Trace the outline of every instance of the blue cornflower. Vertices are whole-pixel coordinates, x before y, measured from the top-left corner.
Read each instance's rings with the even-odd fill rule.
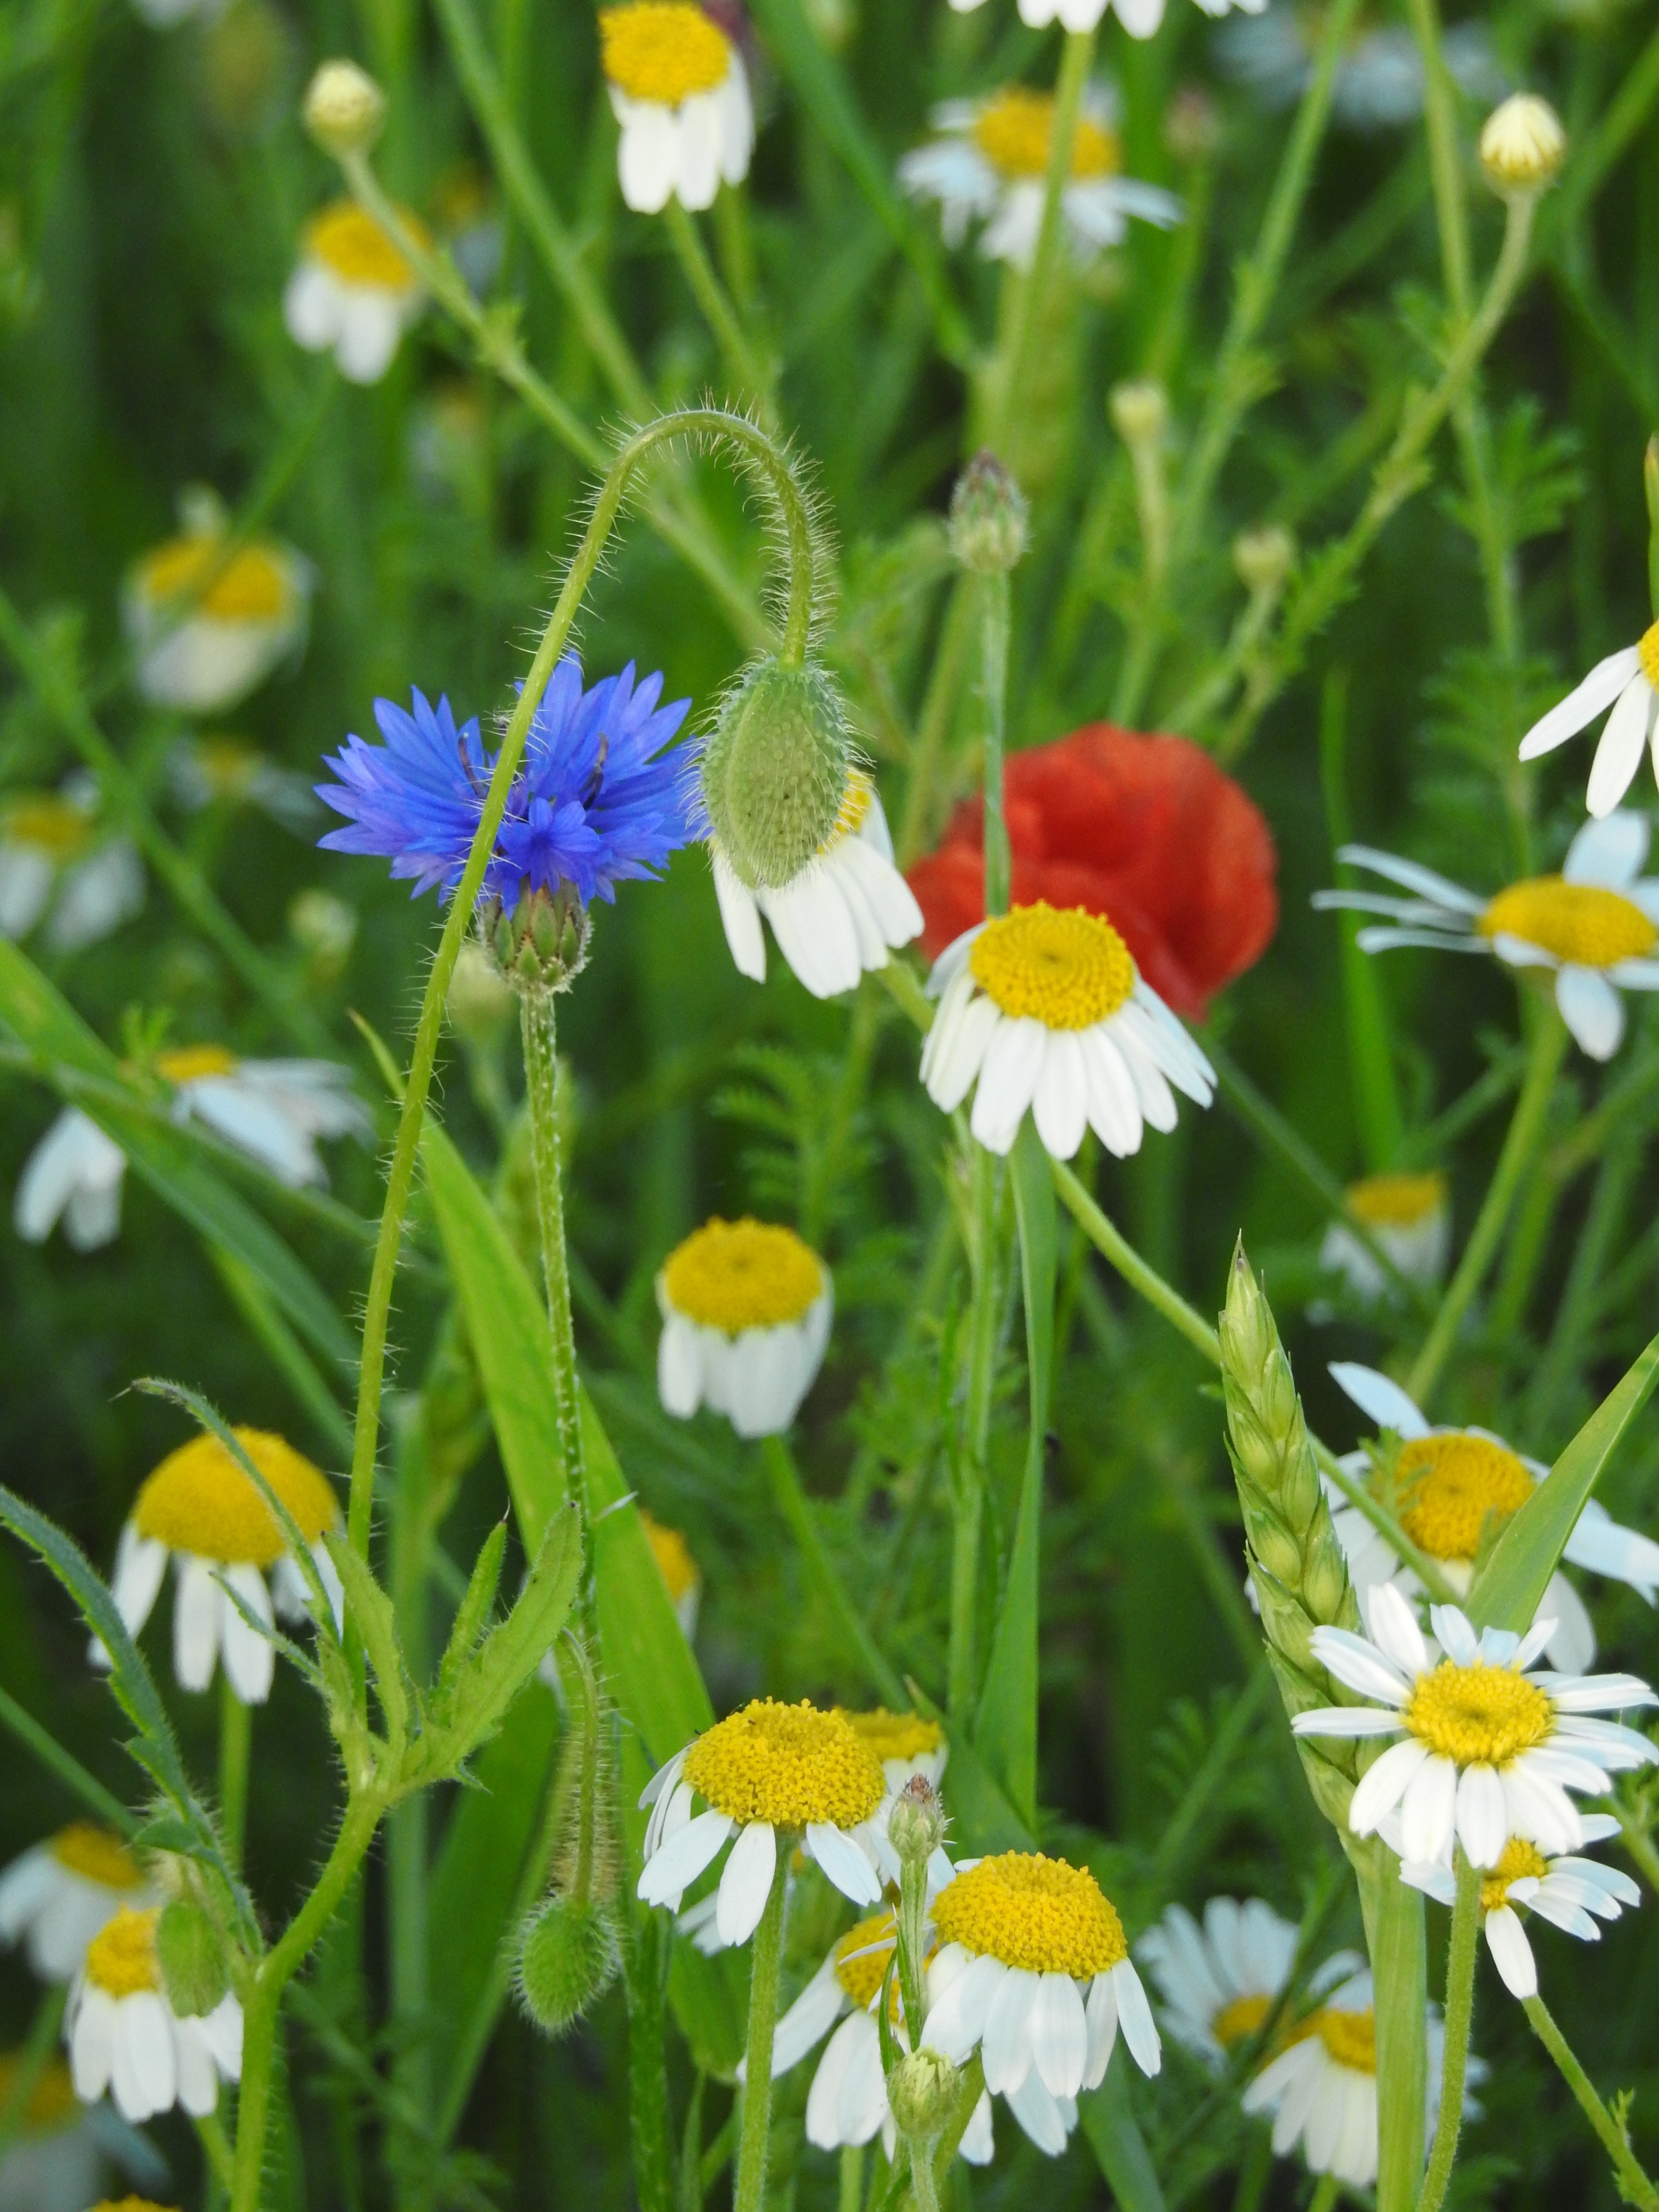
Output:
[[[483,893],[512,912],[526,892],[570,885],[581,902],[613,898],[617,882],[652,878],[691,836],[687,788],[678,757],[664,753],[689,712],[689,700],[657,707],[664,679],[656,672],[635,686],[634,665],[584,690],[580,659],[571,653],[558,663],[537,708],[484,878]],[[374,701],[374,716],[386,744],[374,747],[352,734],[342,751],[325,759],[341,781],[316,787],[318,795],[349,822],[319,841],[327,848],[390,858],[394,878],[414,878],[414,896],[438,884],[447,900],[460,882],[496,756],[484,749],[476,717],[458,728],[447,697],[434,706],[416,689],[410,713],[386,699]]]

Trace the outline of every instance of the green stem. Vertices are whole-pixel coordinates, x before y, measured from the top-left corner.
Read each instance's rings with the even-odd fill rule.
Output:
[[[908,867],[935,832],[934,793],[945,741],[958,694],[969,649],[974,595],[973,579],[964,573],[956,578],[942,619],[933,664],[921,708],[906,785],[904,808],[895,842],[899,865]]]
[[[426,2119],[432,2107],[428,1874],[428,1814],[427,1793],[416,1791],[395,1807],[387,1819],[386,1904],[391,2005],[395,2033],[393,2080],[408,2106]],[[405,1661],[415,1681],[426,1681],[430,1663],[428,1588],[430,1463],[427,1424],[417,1400],[396,1425],[397,1481],[391,1518],[390,1591]],[[405,2134],[392,2162],[402,2203],[416,2211],[430,2202],[429,2173],[418,2144]]]
[[[68,1992],[65,1985],[50,1985],[42,1991],[26,2039],[17,2056],[3,2095],[0,2100],[0,2161],[25,2124],[29,2106],[51,2059],[61,2030]]]
[[[1212,1363],[1219,1365],[1220,1353],[1216,1333],[1164,1278],[1145,1261],[1105,1215],[1070,1168],[1055,1160],[1050,1164],[1057,1193],[1091,1242],[1122,1278]]]
[[[1027,386],[1041,313],[1063,245],[1063,197],[1071,176],[1077,131],[1084,94],[1095,52],[1097,33],[1093,30],[1067,33],[1056,91],[1040,227],[1031,264],[1022,285],[1016,319],[1005,356],[996,372],[1003,380],[994,398],[993,434],[987,441],[994,447],[1004,443],[1012,410]]]
[[[639,2212],[673,2212],[674,2178],[670,2147],[664,2033],[665,1952],[670,1932],[665,1917],[648,1909],[633,1912],[624,1940],[624,1984],[629,2027],[629,2106],[630,2148]]]
[[[1004,765],[1007,676],[1011,623],[1009,577],[1006,572],[977,578],[980,606],[981,694],[985,716],[982,777],[984,812],[983,830],[985,915],[988,919],[1006,914],[1010,903],[1012,860],[1004,805]]]
[[[228,1674],[221,1666],[218,1771],[221,1832],[227,1859],[234,1872],[240,1869],[244,1841],[251,1753],[252,1709],[237,1696]]]
[[[848,2144],[842,2147],[839,2163],[837,2212],[862,2212],[866,2156],[864,2147]]]
[[[1332,2212],[1340,2194],[1342,2185],[1336,2174],[1327,2172],[1320,2179],[1309,2204],[1308,2212]]]
[[[740,320],[707,252],[695,220],[675,195],[671,195],[663,213],[669,234],[686,279],[723,356],[727,371],[739,387],[757,403],[765,426],[775,430],[775,417],[771,396],[771,380],[756,355]]]
[[[1461,2128],[1473,2008],[1474,1973],[1480,1917],[1480,1874],[1465,1857],[1460,1844],[1455,1850],[1456,1893],[1451,1918],[1446,1982],[1443,2053],[1439,2109],[1426,2171],[1418,2200],[1418,2212],[1439,2212],[1451,2177]]]
[[[963,2071],[956,2107],[933,2149],[932,2160],[934,2180],[941,2184],[957,2151],[985,2088],[982,2053],[978,2048]]]
[[[788,1861],[796,1838],[783,1832],[776,1838],[776,1865],[766,1905],[752,1941],[752,1961],[741,2130],[735,2186],[734,2212],[763,2212],[768,2153],[771,2099],[771,2069],[782,1945]]]
[[[556,1000],[552,992],[526,993],[520,999],[520,1025],[540,1243],[552,1346],[554,1408],[562,1456],[565,1488],[586,1519],[587,1502],[563,1212],[557,1105]]]
[[[228,2197],[234,2181],[234,2155],[218,2111],[195,2120],[194,2126],[210,2171],[211,2181],[208,2196],[210,2210]]]
[[[929,2145],[913,2142],[911,2148],[910,2169],[911,2190],[917,2212],[939,2212],[939,2197]]]
[[[911,2051],[919,2048],[927,2015],[925,1964],[927,1954],[926,1942],[927,1859],[904,1861],[901,1871],[901,1890],[896,1923],[897,1967],[903,2008],[906,2038]]]
[[[1516,1194],[1540,1139],[1566,1042],[1566,1029],[1553,1006],[1540,1009],[1531,1042],[1527,1073],[1494,1174],[1468,1244],[1432,1326],[1407,1380],[1407,1392],[1422,1407],[1426,1406],[1453,1347],[1466,1310],[1480,1288],[1497,1251]]]
[[[788,1523],[806,1569],[819,1589],[837,1625],[849,1656],[855,1657],[869,1681],[890,1707],[902,1711],[909,1702],[901,1676],[881,1651],[853,1601],[824,1544],[787,1441],[782,1435],[768,1435],[761,1439],[761,1451],[778,1507]]]
[[[948,1709],[954,1725],[965,1728],[974,1710],[977,1693],[976,1615],[980,1553],[987,1474],[987,1460],[1000,1305],[998,1251],[1000,1210],[1000,1162],[976,1144],[971,1149],[975,1226],[969,1364],[962,1440],[956,1471],[948,1671]]]
[[[1361,1875],[1361,1902],[1374,1978],[1378,2096],[1379,2160],[1376,2198],[1377,2212],[1408,2212],[1414,2204],[1423,2170],[1426,2087],[1426,1963],[1423,1895],[1399,1880],[1396,1865],[1380,1845],[1371,1845],[1357,1864]]]
[[[1536,1996],[1522,2000],[1527,2016],[1606,2149],[1620,2178],[1620,2196],[1650,2212],[1659,2207],[1659,2192],[1633,2154],[1623,2128],[1607,2110],[1540,1997]]]

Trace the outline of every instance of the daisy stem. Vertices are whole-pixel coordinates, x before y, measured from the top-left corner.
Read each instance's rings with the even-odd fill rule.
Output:
[[[238,1697],[222,1666],[221,1669],[219,1733],[219,1788],[221,1833],[227,1857],[233,1872],[240,1869],[245,1829],[251,1750],[252,1709]]]
[[[1057,1194],[1090,1241],[1124,1279],[1212,1364],[1219,1364],[1220,1352],[1216,1332],[1143,1257],[1127,1240],[1094,1200],[1072,1169],[1055,1160],[1050,1164]]]
[[[664,218],[681,268],[722,355],[727,372],[757,406],[766,428],[776,431],[770,380],[709,258],[695,220],[675,194],[671,194],[664,210]]]
[[[1492,1182],[1457,1269],[1406,1383],[1407,1395],[1425,1407],[1453,1347],[1467,1310],[1484,1282],[1495,1255],[1522,1179],[1540,1138],[1566,1043],[1566,1030],[1553,1006],[1541,1009],[1531,1039],[1527,1073]]]
[[[969,1725],[977,1687],[976,1621],[980,1554],[1000,1304],[998,1251],[1001,1185],[999,1161],[981,1146],[971,1146],[975,1231],[972,1255],[973,1286],[963,1444],[955,1486],[947,1705],[952,1723],[957,1729]]]
[[[1336,2174],[1328,2172],[1321,2177],[1310,2203],[1309,2212],[1332,2212],[1340,2194],[1341,2184]]]
[[[835,1619],[849,1656],[855,1656],[871,1685],[894,1710],[903,1710],[908,1702],[901,1677],[880,1650],[854,1605],[823,1540],[787,1441],[781,1435],[769,1435],[761,1440],[761,1449],[778,1506],[789,1525],[805,1567],[820,1589]]]
[[[841,2148],[839,2170],[838,2212],[861,2212],[864,2191],[865,2150],[863,2146],[848,2144]]]
[[[1651,2212],[1659,2207],[1659,2192],[1633,2154],[1623,2125],[1606,2106],[1542,2000],[1536,1995],[1522,2001],[1529,2022],[1549,2053],[1610,2157],[1620,2179],[1619,2194],[1627,2201]]]
[[[746,2043],[746,2068],[733,2212],[763,2212],[771,2100],[771,2068],[781,1955],[787,1868],[796,1838],[791,1834],[778,1838],[775,1873],[763,1912],[753,1939],[750,1992]]]
[[[931,2143],[912,2142],[910,2159],[911,2192],[918,2212],[939,2212],[939,2200],[938,2183],[933,2166]]]
[[[1468,1862],[1460,1844],[1455,1850],[1456,1893],[1452,1911],[1445,1991],[1444,2039],[1439,2109],[1427,2166],[1418,2202],[1417,2212],[1439,2212],[1453,2171],[1462,2122],[1465,2081],[1473,2009],[1474,1985],[1480,1923],[1480,1873]]]
[[[957,2154],[984,2091],[983,2053],[977,2047],[961,2073],[961,2082],[954,2111],[932,2151],[934,2182],[941,2184]]]
[[[1012,860],[1004,805],[1004,759],[1007,674],[1011,623],[1009,575],[1006,571],[976,578],[980,618],[980,690],[985,714],[982,775],[984,815],[983,833],[985,913],[988,919],[1006,914],[1010,902]]]
[[[556,998],[550,992],[537,992],[520,998],[520,1024],[538,1224],[553,1354],[553,1395],[568,1492],[586,1522],[587,1502],[563,1212],[558,1124]]]

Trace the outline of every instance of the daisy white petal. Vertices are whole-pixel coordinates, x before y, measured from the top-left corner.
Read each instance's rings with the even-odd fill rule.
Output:
[[[1639,647],[1626,647],[1599,662],[1582,682],[1531,728],[1522,740],[1518,756],[1524,762],[1540,757],[1571,738],[1618,698],[1642,667]]]

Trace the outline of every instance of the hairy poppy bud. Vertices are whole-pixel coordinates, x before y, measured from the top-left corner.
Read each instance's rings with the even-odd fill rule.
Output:
[[[700,771],[703,802],[718,845],[737,877],[751,889],[777,888],[789,883],[809,865],[835,832],[854,763],[854,747],[839,693],[827,672],[812,662],[791,666],[770,655],[753,664],[720,706],[715,727],[702,747]]]
[[[621,1960],[614,1906],[555,1896],[527,1926],[521,1941],[517,1972],[518,1990],[527,2013],[550,2036],[563,2033],[590,2009],[617,1975]]]

